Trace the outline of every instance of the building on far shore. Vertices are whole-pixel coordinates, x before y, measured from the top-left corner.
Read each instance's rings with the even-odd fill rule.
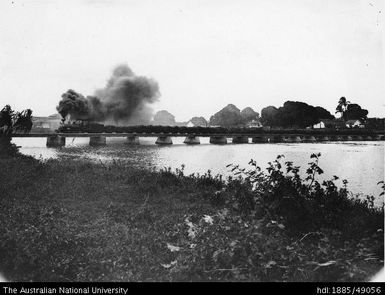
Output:
[[[322,129],[326,128],[333,129],[339,129],[346,128],[345,122],[340,120],[322,119],[321,119],[319,123],[313,125],[312,127],[315,129]]]
[[[344,123],[346,123],[346,127],[351,128],[364,128],[365,126],[361,121],[357,119],[358,120],[348,120]]]
[[[207,120],[203,117],[197,117],[197,116],[192,118],[187,122],[186,126],[189,127],[208,127],[209,124],[208,124]]]
[[[253,120],[245,125],[247,126],[245,127],[252,128],[261,128],[262,126],[261,122],[258,120]]]

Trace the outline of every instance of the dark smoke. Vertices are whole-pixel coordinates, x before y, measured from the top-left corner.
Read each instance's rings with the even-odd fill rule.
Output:
[[[146,124],[150,121],[152,114],[151,104],[158,100],[160,94],[157,82],[151,79],[141,76],[136,76],[127,65],[120,65],[115,68],[110,79],[108,80],[105,88],[97,90],[94,96],[89,96],[85,97],[73,90],[69,90],[62,95],[62,99],[56,109],[64,119],[79,120],[86,120],[103,123],[120,125],[129,124]]]

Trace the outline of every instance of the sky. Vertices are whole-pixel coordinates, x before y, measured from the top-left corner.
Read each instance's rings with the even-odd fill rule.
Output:
[[[109,1],[105,0],[85,1],[1,0],[0,7],[0,107],[10,103],[15,110],[31,108],[37,117],[56,113],[56,107],[63,93],[71,88],[85,95],[92,95],[96,89],[104,87],[114,67],[120,64],[126,64],[137,74],[155,79],[159,84],[161,98],[153,106],[154,111],[165,109],[175,115],[178,121],[186,121],[195,116],[203,116],[207,118],[231,102],[241,109],[249,106],[260,113],[262,108],[271,105],[279,107],[287,100],[296,100],[324,107],[333,113],[339,98],[343,96],[369,110],[369,117],[385,117],[385,62],[384,1],[378,0],[230,0]]]

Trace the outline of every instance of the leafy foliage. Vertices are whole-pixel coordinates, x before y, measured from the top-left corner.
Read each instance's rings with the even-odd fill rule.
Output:
[[[276,108],[272,106],[262,109],[262,121],[264,125],[275,127],[277,126],[287,128],[305,128],[314,124],[318,123],[320,119],[334,119],[333,115],[325,109],[319,106],[315,107],[302,102],[294,101],[286,101],[282,107]]]
[[[20,148],[10,141],[10,138],[0,136],[0,158],[6,158],[20,156],[19,149]]]
[[[0,112],[0,137],[11,137],[12,133],[19,131],[23,131],[27,133],[31,130],[32,126],[32,110],[28,109],[24,110],[21,112],[16,112],[12,109],[10,105],[6,105]]]
[[[252,159],[250,163],[255,169],[245,171],[235,166],[230,166],[242,175],[239,180],[241,187],[249,187],[248,207],[246,209],[263,208],[272,218],[284,220],[289,229],[296,231],[307,231],[326,226],[326,227],[341,230],[347,235],[358,235],[371,230],[381,228],[382,221],[379,217],[383,214],[383,208],[376,208],[373,202],[374,196],[369,196],[363,201],[351,195],[347,189],[347,181],[343,179],[344,187],[338,188],[335,182],[339,177],[335,176],[330,180],[320,182],[316,180],[317,175],[324,173],[318,164],[320,153],[312,155],[306,171],[307,176],[302,180],[299,174],[299,167],[288,161],[282,164],[283,155],[278,156],[274,162],[269,162],[268,174],[262,171]],[[241,198],[240,204],[246,203]],[[362,224],[371,225],[363,228]]]
[[[50,160],[44,162],[25,157],[0,159],[1,164],[8,169],[0,169],[0,237],[0,270],[9,280],[28,281],[197,281],[205,280],[235,281],[354,281],[365,280],[383,267],[383,208],[375,207],[370,196],[365,202],[354,199],[349,195],[346,185],[338,189],[334,182],[337,177],[320,184],[315,177],[323,172],[318,165],[319,154],[312,154],[306,178],[299,177],[299,168],[281,156],[270,163],[267,171],[262,171],[252,159],[248,170],[232,164],[233,176],[226,179],[212,173],[185,175],[183,166],[175,171],[165,168],[158,171],[139,170],[120,160],[109,164],[84,161]]]
[[[364,109],[363,109],[357,104],[352,103],[349,101],[347,101],[345,97],[341,97],[336,108],[336,113],[340,113],[342,118],[346,121],[349,120],[360,120],[363,122],[365,122],[367,118],[368,112],[368,110]]]
[[[12,134],[18,131],[23,131],[26,133],[30,131],[32,127],[32,112],[29,108],[21,112],[16,112],[12,109],[10,105],[6,105],[0,112],[0,158],[14,157],[19,155],[18,148],[15,144],[11,143]]]

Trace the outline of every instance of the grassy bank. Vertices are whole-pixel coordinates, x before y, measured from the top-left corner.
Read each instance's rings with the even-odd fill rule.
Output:
[[[373,208],[370,197],[366,202],[351,201],[346,188],[337,188],[332,180],[323,184],[317,182],[316,175],[323,172],[317,163],[319,155],[313,155],[306,180],[299,177],[297,167],[280,157],[270,165],[268,172],[262,172],[252,160],[249,172],[232,166],[234,177],[224,181],[219,177],[208,174],[184,176],[183,170],[148,171],[135,169],[122,162],[108,164],[69,160],[65,161],[53,160],[42,162],[23,156],[0,159],[0,271],[10,280],[57,281],[197,281],[205,280],[258,281],[359,281],[368,279],[383,266],[383,209]]]

